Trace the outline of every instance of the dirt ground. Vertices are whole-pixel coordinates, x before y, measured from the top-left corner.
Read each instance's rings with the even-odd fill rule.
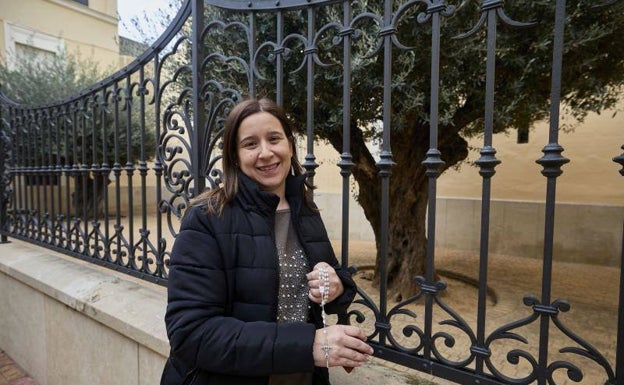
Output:
[[[616,268],[582,264],[566,263],[554,261],[552,271],[552,284],[550,302],[566,299],[570,306],[561,305],[557,318],[564,327],[550,326],[549,363],[559,360],[571,362],[583,369],[584,378],[579,382],[572,381],[563,369],[555,371],[554,378],[557,384],[582,384],[593,385],[605,383],[608,377],[604,368],[578,354],[559,351],[568,347],[587,348],[578,343],[579,338],[587,343],[606,359],[611,368],[615,370],[615,361],[619,280],[620,271]],[[488,271],[488,286],[491,290],[487,300],[485,338],[489,336],[498,328],[529,317],[534,313],[531,306],[524,303],[524,296],[531,293],[541,302],[542,280],[542,260],[495,254],[489,256]],[[440,297],[441,301],[452,309],[476,332],[477,318],[477,289],[479,258],[473,253],[454,250],[436,249],[435,266],[441,278],[448,285]],[[491,344],[492,364],[505,375],[514,378],[522,378],[532,372],[529,363],[521,358],[517,365],[508,361],[507,354],[514,349],[522,349],[537,358],[539,339],[539,319],[512,331],[525,338],[527,343],[503,338]],[[434,306],[434,332],[447,332],[455,338],[455,344],[448,348],[440,338],[436,344],[445,358],[458,361],[469,356],[470,341],[466,334],[453,327],[439,323],[452,317],[439,306]],[[405,307],[416,314],[416,318],[400,315],[391,318],[392,333],[403,346],[414,347],[419,343],[416,335],[407,338],[402,332],[405,325],[423,326],[422,322],[424,311],[423,301],[419,300]],[[374,264],[375,248],[371,242],[350,242],[349,253],[349,265],[369,266]],[[357,283],[375,302],[379,304],[379,291],[368,278],[370,269],[360,269],[355,276]],[[440,383],[444,383],[404,367],[378,360],[384,365]],[[368,311],[367,320],[361,326],[370,333],[374,329],[372,313]],[[388,304],[388,312],[398,304],[390,300]],[[340,245],[336,244],[336,250],[340,250]]]

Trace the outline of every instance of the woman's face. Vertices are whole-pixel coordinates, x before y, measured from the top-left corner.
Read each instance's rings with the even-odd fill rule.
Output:
[[[291,159],[293,155],[291,144],[285,133],[281,123],[278,119],[268,112],[260,112],[249,116],[242,121],[238,129],[237,142],[237,151],[239,166],[242,172],[257,182],[263,190],[274,193],[282,199],[285,195],[285,181],[291,167]]]

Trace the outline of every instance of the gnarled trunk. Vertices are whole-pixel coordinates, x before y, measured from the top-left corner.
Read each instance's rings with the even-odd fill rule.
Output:
[[[415,280],[416,276],[424,276],[427,250],[426,223],[429,181],[422,163],[429,148],[428,127],[422,124],[394,139],[392,145],[392,154],[396,165],[392,168],[390,177],[387,243],[386,268],[389,294],[396,299],[406,298],[418,292],[418,287]],[[357,199],[373,229],[378,250],[375,273],[376,282],[380,279],[382,258],[380,247],[382,237],[381,226],[381,184],[374,158],[369,152],[360,130],[353,128],[351,132],[351,152],[354,164],[353,175],[359,186]],[[466,158],[468,154],[467,143],[456,131],[446,130],[447,136],[439,138],[439,149],[442,153],[442,159],[445,163],[440,173]],[[329,140],[337,150],[341,152],[342,140],[340,133],[335,133]]]
[[[104,192],[108,187],[111,182],[107,175],[94,175],[90,173],[89,174],[79,175],[74,177],[74,185],[75,189],[72,195],[72,202],[74,209],[74,213],[77,218],[95,219],[104,216]]]

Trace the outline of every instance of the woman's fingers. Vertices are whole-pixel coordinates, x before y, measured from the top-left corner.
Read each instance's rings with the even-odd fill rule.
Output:
[[[339,276],[336,273],[334,269],[328,264],[324,262],[321,262],[314,266],[313,270],[306,275],[308,281],[309,293],[309,297],[312,302],[320,304],[322,300],[321,286],[324,290],[328,290],[327,302],[330,302],[339,296],[344,292],[344,288]],[[325,270],[326,274],[320,272]]]
[[[315,365],[320,366],[336,366],[357,367],[368,361],[370,356],[373,354],[373,350],[369,345],[365,343],[365,334],[358,328],[353,326],[341,325],[334,325],[326,328],[317,330],[314,342],[314,352]]]
[[[318,289],[310,289],[309,292],[308,297],[311,302],[319,304],[322,302],[322,298]]]

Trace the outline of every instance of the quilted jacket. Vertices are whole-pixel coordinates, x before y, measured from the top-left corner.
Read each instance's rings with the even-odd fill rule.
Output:
[[[276,195],[262,191],[253,180],[239,172],[239,191],[233,204],[226,206],[222,216],[207,215],[204,206],[196,205],[189,208],[183,220],[171,253],[168,289],[168,304],[165,319],[171,350],[161,380],[161,385],[234,385],[267,384],[271,373],[314,372],[314,384],[329,384],[328,369],[314,366],[312,351],[315,329],[322,327],[320,306],[312,304],[308,322],[276,323],[279,274],[277,250],[274,238],[275,211],[280,199]],[[319,213],[303,204],[302,189],[305,176],[288,176],[286,186],[286,196],[291,209],[291,220],[308,259],[310,268],[323,261],[333,266],[344,284],[344,293],[325,307],[328,313],[345,312],[355,294],[355,285],[348,270],[340,267],[333,251]]]

